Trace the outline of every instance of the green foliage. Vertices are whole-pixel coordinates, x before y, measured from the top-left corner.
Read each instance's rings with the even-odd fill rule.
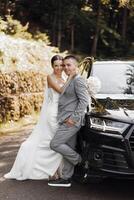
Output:
[[[126,5],[130,3],[130,0],[119,0],[118,3],[119,1],[119,6],[121,6],[121,7]],[[107,5],[105,4],[110,4],[110,0],[101,0],[102,4]]]
[[[32,39],[51,44],[60,48],[60,50],[69,50],[70,52],[89,55],[91,54],[95,43],[96,42],[95,50],[96,56],[102,58],[108,57],[112,58],[125,57],[127,58],[134,55],[134,42],[133,38],[134,32],[133,28],[134,20],[134,13],[132,9],[134,8],[134,0],[119,0],[115,1],[111,0],[74,0],[70,1],[66,0],[39,0],[41,1],[34,0],[26,1],[28,0],[10,1],[4,1],[4,0],[0,2],[0,8],[3,18],[10,10],[10,14],[14,16],[14,18],[19,20],[14,20],[10,17],[7,17],[6,20],[0,19],[0,31],[1,31],[14,36],[15,37],[20,37],[28,39]]]
[[[0,16],[0,32],[2,33],[6,33],[4,34],[10,35],[16,38],[20,38],[30,40],[35,40],[39,41],[44,42],[48,45],[50,45],[50,40],[47,34],[45,33],[41,33],[40,31],[36,31],[34,34],[30,33],[28,29],[29,29],[29,23],[25,23],[27,24],[23,26],[20,21],[19,21],[15,19],[13,19],[13,16],[7,15],[6,18],[6,20],[3,20]]]
[[[48,45],[52,44],[50,42],[50,38],[49,37],[46,33],[42,33],[39,31],[38,31],[33,35],[33,39],[38,40],[36,41],[44,42]]]
[[[4,52],[0,50],[0,64],[4,64],[3,55],[4,57]]]
[[[127,70],[126,77],[127,75],[127,81],[126,79],[127,84],[127,88],[125,89],[124,93],[130,94],[134,94],[134,65],[130,65]]]
[[[12,16],[8,15],[7,17],[6,15],[6,20],[3,20],[1,17],[0,22],[0,32],[2,32],[8,35],[11,35],[17,38],[31,39],[32,37],[32,36],[28,31],[28,22],[24,27],[18,20],[14,20]]]
[[[119,0],[119,2],[120,6],[124,6],[130,3],[130,0]]]
[[[101,0],[101,3],[105,5],[109,4],[110,2],[110,0]]]

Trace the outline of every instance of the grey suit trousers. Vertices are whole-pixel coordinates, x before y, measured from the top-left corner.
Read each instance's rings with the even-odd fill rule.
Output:
[[[55,135],[50,144],[51,149],[52,149],[57,152],[63,155],[63,159],[64,165],[62,173],[62,178],[65,179],[70,179],[73,174],[74,170],[74,166],[79,162],[81,158],[79,154],[75,151],[75,147],[76,143],[77,133],[80,128],[75,126],[70,127],[65,123],[61,124],[59,124],[59,128],[57,130]]]

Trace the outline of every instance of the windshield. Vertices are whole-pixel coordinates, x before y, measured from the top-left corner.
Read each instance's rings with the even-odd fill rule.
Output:
[[[100,62],[102,61],[94,63],[93,68],[92,66],[91,76],[96,76],[100,79],[101,83],[101,88],[99,92],[99,94],[134,94],[134,62]]]

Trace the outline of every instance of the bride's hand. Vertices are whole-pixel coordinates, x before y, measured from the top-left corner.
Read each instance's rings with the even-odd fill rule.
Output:
[[[69,118],[65,120],[65,123],[70,127],[74,126],[75,124],[75,122],[71,119]]]

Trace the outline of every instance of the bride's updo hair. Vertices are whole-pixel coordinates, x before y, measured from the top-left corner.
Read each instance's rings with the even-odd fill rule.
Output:
[[[51,62],[52,67],[54,63],[54,61],[58,60],[62,60],[63,62],[63,57],[59,55],[56,55],[52,57]]]

